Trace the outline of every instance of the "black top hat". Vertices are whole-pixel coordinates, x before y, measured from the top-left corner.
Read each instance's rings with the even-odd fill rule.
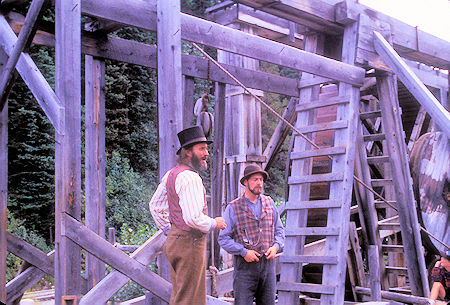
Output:
[[[192,145],[200,143],[205,143],[209,144],[213,142],[209,140],[208,141],[205,135],[203,129],[201,126],[194,126],[185,129],[181,131],[177,134],[181,147],[177,150],[177,155],[180,153],[182,148],[185,148]]]
[[[244,181],[248,179],[251,175],[259,173],[263,175],[263,178],[265,182],[269,176],[267,172],[262,169],[259,165],[255,164],[248,164],[244,170],[244,176],[240,179],[240,183],[243,185],[244,185]]]

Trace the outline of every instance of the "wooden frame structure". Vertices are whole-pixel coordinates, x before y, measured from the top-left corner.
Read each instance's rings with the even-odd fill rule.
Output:
[[[395,95],[397,88],[391,73],[396,74],[435,122],[449,136],[450,116],[444,107],[448,107],[449,79],[436,68],[450,69],[450,43],[352,1],[317,0],[312,7],[306,1],[236,0],[223,2],[208,10],[211,21],[181,13],[179,1],[153,0],[110,0],[55,0],[55,34],[38,29],[39,16],[49,1],[33,0],[26,18],[10,12],[0,17],[0,195],[0,301],[11,303],[45,274],[55,276],[55,304],[103,304],[130,279],[148,289],[161,300],[168,301],[171,286],[163,277],[167,277],[167,265],[160,276],[145,268],[159,253],[165,237],[159,232],[129,256],[104,240],[105,206],[104,192],[105,184],[104,160],[105,134],[105,78],[104,59],[108,58],[158,69],[159,157],[160,177],[174,165],[177,146],[176,133],[192,119],[183,108],[192,109],[187,97],[193,94],[193,78],[211,78],[216,84],[216,107],[212,215],[220,215],[222,201],[231,199],[239,194],[238,180],[246,163],[270,161],[287,134],[281,122],[270,147],[263,155],[261,139],[259,104],[242,90],[219,69],[208,64],[206,59],[181,53],[181,41],[185,40],[217,48],[222,65],[245,85],[261,95],[266,91],[293,97],[294,110],[286,111],[285,116],[310,124],[309,119],[300,115],[302,98],[314,104],[322,84],[339,83],[340,96],[350,96],[352,103],[358,102],[360,92],[374,85],[373,76],[365,72],[375,70],[379,86],[387,86]],[[55,252],[45,254],[6,232],[7,194],[7,97],[14,79],[14,67],[20,75],[55,128],[55,199]],[[329,211],[328,218],[343,219],[338,241],[328,235],[326,247],[319,241],[313,245],[304,245],[296,230],[290,230],[293,243],[288,246],[302,248],[302,255],[290,261],[284,259],[282,297],[289,304],[296,304],[299,295],[287,292],[294,286],[286,281],[297,281],[308,252],[337,251],[337,270],[328,266],[333,259],[311,259],[325,264],[324,272],[338,272],[327,281],[345,281],[345,273],[349,220],[342,215],[350,215],[353,163],[357,158],[356,145],[347,142],[344,184],[332,190],[345,201],[341,211]],[[56,84],[54,92],[25,50],[31,43],[56,47]],[[85,54],[86,151],[86,224],[81,224],[81,86],[81,54]],[[158,33],[158,47],[113,37],[107,33],[123,26],[130,26]],[[6,249],[34,265],[15,279],[5,283]],[[258,71],[258,61],[264,61],[297,70],[304,74],[300,80],[278,76]],[[344,304],[344,284],[332,288],[314,288],[316,293],[327,291],[320,304]],[[348,125],[327,124],[338,130],[335,135],[340,140],[348,139],[358,131],[357,115],[351,115]],[[289,225],[298,226],[293,220],[302,214],[289,206],[295,198],[285,204]],[[421,267],[409,274],[409,279],[424,278],[419,252],[412,255]],[[81,275],[81,247],[88,252],[85,279]],[[412,293],[427,296],[427,283],[417,283]],[[440,90],[440,104],[422,83]],[[377,283],[371,295],[380,298],[387,295]],[[22,4],[22,0],[1,0],[2,7]],[[89,17],[96,22],[82,29],[81,16]],[[116,270],[104,277],[104,262]],[[378,220],[368,217],[364,224],[376,226]],[[208,304],[225,304],[216,298],[208,297]],[[230,280],[219,284],[223,292],[230,287]],[[367,294],[363,287],[354,287],[354,293]],[[408,184],[409,168],[400,179]],[[334,234],[331,229],[321,229],[322,235]],[[413,241],[421,243],[416,227]],[[414,61],[434,67],[422,69]],[[408,166],[401,158],[400,171]],[[299,168],[313,167],[305,161]],[[311,180],[296,183],[318,182],[317,177]],[[229,279],[229,271],[219,275]],[[313,133],[313,124],[305,132]],[[402,132],[401,121],[396,130]],[[342,129],[349,127],[348,136]]]

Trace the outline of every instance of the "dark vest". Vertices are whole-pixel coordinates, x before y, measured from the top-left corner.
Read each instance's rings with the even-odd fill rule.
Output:
[[[167,194],[168,198],[169,214],[169,219],[172,225],[174,225],[179,229],[186,231],[190,231],[192,228],[187,225],[184,220],[182,215],[182,211],[179,202],[179,197],[175,189],[175,182],[178,174],[186,170],[193,170],[189,166],[180,164],[171,169],[167,179],[166,186]]]
[[[274,225],[273,200],[268,196],[260,195],[261,203],[261,216],[258,221],[248,205],[244,197],[237,198],[230,203],[234,210],[236,215],[237,221],[232,233],[233,239],[237,242],[243,245],[247,249],[256,251],[260,253],[264,253],[273,245],[274,239]]]

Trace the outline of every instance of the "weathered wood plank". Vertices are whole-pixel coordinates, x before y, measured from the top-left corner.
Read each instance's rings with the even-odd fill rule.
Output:
[[[317,55],[313,54],[263,38],[182,13],[181,18],[181,38],[187,40],[215,47],[222,50],[289,67],[294,69],[311,73],[360,86],[363,84],[364,70],[359,68]],[[137,26],[154,32],[156,23],[155,4],[140,0],[128,1],[126,7],[120,4],[118,0],[108,1],[108,3],[94,2],[94,0],[84,0],[82,5],[83,13],[94,17],[118,21],[124,24]],[[233,44],[228,43],[233,40]]]
[[[294,159],[293,160],[306,158],[324,156],[345,154],[346,150],[346,146],[336,146],[334,147],[330,147],[311,150],[304,151],[300,152],[295,152],[291,153],[291,159]]]
[[[384,38],[380,33],[374,31],[374,45],[377,52],[393,70],[402,82],[426,110],[434,121],[446,135],[450,138],[450,118],[450,114],[439,102],[434,96],[417,77]]]
[[[296,108],[297,113],[298,112],[303,111],[307,111],[313,109],[335,105],[341,104],[350,102],[349,101],[349,97],[338,96],[334,97],[328,98],[325,100],[318,100],[305,103],[299,103]]]
[[[298,129],[302,134],[306,133],[319,132],[328,130],[343,129],[347,128],[348,124],[348,121],[344,120],[340,121],[335,121],[323,123],[314,124],[306,126],[299,127]]]
[[[379,251],[378,246],[374,245],[370,245],[368,250],[369,260],[368,258],[369,263],[369,267],[371,294],[372,300],[376,301],[380,301],[381,299],[381,288],[380,277],[381,279],[380,266]]]
[[[267,172],[267,168],[272,164],[274,158],[279,150],[283,144],[290,130],[284,122],[280,121],[276,127],[263,153],[266,158],[266,163],[265,161],[262,166]],[[295,118],[295,106],[298,101],[298,98],[291,98],[283,113],[283,117],[287,120],[292,124]]]
[[[105,65],[104,61],[89,56],[85,56],[85,61],[85,162],[85,218],[86,226],[101,237],[105,237]],[[87,253],[86,258],[86,275],[90,288],[96,285],[105,275],[105,265],[100,261]]]
[[[283,291],[294,291],[307,292],[324,294],[333,295],[335,292],[335,286],[325,285],[315,284],[303,283],[283,282],[279,282],[277,286],[277,289]]]
[[[56,254],[55,259],[55,305],[61,305],[63,295],[79,297],[81,292],[81,284],[79,274],[81,274],[81,249],[72,241],[64,235],[64,225],[62,217],[67,213],[77,219],[81,219],[81,40],[81,8],[78,0],[55,0],[55,35],[57,43],[55,49],[55,91],[60,101],[64,101],[64,128],[62,133],[56,133],[55,154],[55,247]]]
[[[412,293],[416,295],[428,296],[429,292],[428,281],[426,274],[426,270],[420,235],[420,231],[416,226],[418,223],[414,195],[412,189],[412,183],[404,137],[396,91],[396,83],[392,76],[379,76],[377,79],[377,87],[383,119],[383,129],[391,131],[386,134],[387,145],[392,167],[393,179],[399,218],[401,226],[403,244],[405,248],[405,256]]]
[[[48,255],[24,241],[20,239],[11,233],[6,231],[7,243],[7,247],[8,251],[28,262],[46,273],[50,275],[54,275],[54,264],[52,259]]]
[[[13,50],[9,55],[8,61],[2,70],[3,70],[0,76],[0,111],[6,103],[6,101],[15,79],[14,74],[15,67],[18,61],[20,56],[24,50],[31,43],[32,37],[37,28],[36,23],[39,16],[44,5],[47,0],[33,0],[28,10],[27,15],[25,21]]]
[[[408,143],[408,151],[411,152],[416,141],[419,139],[420,135],[426,115],[426,111],[424,107],[422,106],[421,106],[417,114],[414,125]]]
[[[332,236],[330,235],[337,236],[339,233],[339,229],[336,227],[304,227],[300,228],[286,229],[285,234],[287,236]]]
[[[61,121],[63,116],[62,111],[62,104],[35,64],[29,55],[22,53],[19,58],[16,67],[17,70],[48,118],[57,132],[61,132],[62,125]],[[12,53],[14,46],[17,42],[17,38],[4,17],[5,16],[0,15],[0,31],[3,35],[0,35],[0,46],[8,56]]]
[[[382,298],[387,300],[391,300],[403,303],[422,305],[426,305],[429,304],[429,299],[427,298],[411,295],[407,295],[400,293],[391,292],[382,290],[381,293]],[[370,288],[358,287],[356,287],[358,294],[369,296],[371,295],[371,293]]]
[[[123,286],[130,280],[127,276],[118,271],[113,270],[92,289],[84,296],[80,299],[80,305],[86,305],[102,303],[108,300]],[[147,265],[155,259],[157,255],[162,252],[162,248],[167,237],[161,231],[159,231],[154,235],[129,256],[143,265]]]
[[[183,128],[187,128],[191,126],[192,126],[193,117],[194,101],[194,78],[189,76],[183,76]]]
[[[2,169],[0,172],[0,301],[6,303],[6,263],[7,249],[6,251],[7,243],[6,235],[7,225],[7,208],[8,186],[8,103],[6,103],[4,108],[0,110],[0,168]],[[0,52],[0,69],[6,64],[7,56],[1,49]]]
[[[337,208],[341,206],[341,202],[340,202],[336,200],[316,200],[312,201],[300,201],[288,202],[285,207],[286,210],[292,210],[309,209],[313,209],[318,208],[316,209],[329,208]]]
[[[170,297],[171,284],[151,271],[143,264],[130,257],[120,250],[116,248],[105,240],[89,230],[88,228],[82,225],[76,220],[67,214],[63,214],[63,221],[65,228],[64,234],[74,242],[109,265],[113,268],[128,276],[134,281],[145,288],[149,290],[163,300],[168,301]]]
[[[175,154],[179,147],[177,134],[182,128],[182,108],[180,104],[182,99],[181,47],[180,3],[176,1],[167,1],[157,0],[157,12],[158,20],[157,24],[158,54],[158,118],[159,131],[158,133],[159,143],[159,177],[163,177],[166,172],[175,165]],[[123,5],[121,11],[125,11]]]
[[[7,294],[5,303],[11,304],[17,299],[22,297],[24,293],[38,282],[39,282],[41,278],[45,275],[45,272],[36,267],[32,266],[26,269],[26,270],[10,281],[8,283],[6,286],[6,290]]]
[[[280,262],[285,263],[305,263],[324,264],[337,264],[337,257],[335,256],[312,256],[302,255],[290,256],[284,255],[280,257]]]
[[[333,172],[335,173],[317,174],[312,175],[296,176],[290,176],[288,180],[289,184],[295,184],[310,183],[321,182],[342,181],[344,177],[344,176],[342,172]]]
[[[222,215],[222,211],[224,196],[223,192],[224,166],[224,145],[225,123],[225,84],[221,83],[216,83],[215,98],[214,129],[213,161],[212,164],[212,192],[211,213],[209,215],[212,217],[217,217]],[[217,232],[213,230],[214,246],[215,261],[214,262],[215,266],[219,266],[220,262],[220,248],[217,239]]]

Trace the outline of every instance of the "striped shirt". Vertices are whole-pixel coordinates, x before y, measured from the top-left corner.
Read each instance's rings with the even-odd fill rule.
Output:
[[[205,189],[203,185],[201,177],[197,173],[190,170],[186,170],[178,174],[175,183],[175,190],[179,198],[179,204],[181,208],[183,216],[183,219],[188,226],[206,233],[212,230],[216,227],[216,221],[203,213],[204,207],[206,206],[205,195]],[[158,229],[165,229],[170,225],[169,216],[169,209],[166,184],[170,171],[168,171],[162,179],[156,191],[152,197],[149,204],[150,211]]]

